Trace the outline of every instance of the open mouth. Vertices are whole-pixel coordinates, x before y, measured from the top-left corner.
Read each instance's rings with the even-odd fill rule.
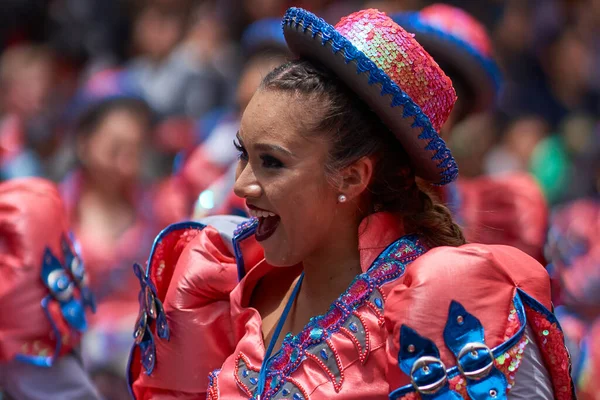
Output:
[[[259,222],[255,234],[256,240],[260,242],[265,240],[272,236],[275,232],[280,222],[280,217],[272,212],[255,208],[249,206],[249,212],[250,216],[257,218]]]

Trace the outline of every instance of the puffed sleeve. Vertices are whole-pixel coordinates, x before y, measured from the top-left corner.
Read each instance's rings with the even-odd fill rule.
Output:
[[[14,359],[38,366],[50,367],[60,358],[79,346],[81,335],[87,328],[86,311],[94,308],[93,296],[86,284],[85,270],[71,238],[64,206],[56,187],[52,182],[38,178],[23,178],[7,181],[0,185],[0,362],[7,362]]]
[[[386,301],[385,321],[388,334],[387,350],[388,354],[387,376],[393,398],[414,398],[415,386],[425,389],[431,384],[435,393],[449,392],[447,399],[471,398],[472,394],[466,390],[480,390],[483,386],[490,393],[503,393],[516,385],[531,387],[532,393],[556,392],[557,387],[549,387],[551,379],[566,387],[565,391],[571,392],[568,357],[564,344],[564,339],[550,310],[550,280],[544,268],[532,258],[518,250],[507,246],[492,246],[469,244],[457,248],[443,247],[433,249],[408,266],[401,282],[390,293]],[[528,374],[516,375],[523,358],[536,358],[527,364]],[[564,361],[563,370],[545,370],[552,359]],[[484,376],[473,380],[471,372],[481,369]],[[532,368],[539,368],[538,374],[531,373]],[[475,348],[464,352],[474,344]],[[459,370],[457,364],[466,372]],[[539,382],[532,378],[538,376]]]
[[[231,335],[229,294],[237,283],[237,269],[234,257],[215,228],[192,223],[177,224],[159,236],[150,259],[147,278],[142,274],[142,292],[155,291],[155,310],[147,306],[148,301],[144,300],[135,334],[138,344],[134,348],[130,364],[130,381],[135,399],[185,398],[202,398],[206,393],[209,373],[222,365],[225,359],[234,349]]]

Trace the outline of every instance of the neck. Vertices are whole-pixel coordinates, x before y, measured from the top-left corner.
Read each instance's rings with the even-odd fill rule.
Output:
[[[89,183],[93,179],[85,179],[84,177],[82,194],[96,198],[101,203],[109,206],[120,207],[124,205],[132,205],[127,195],[126,190],[120,187],[109,188]]]
[[[358,247],[358,223],[349,223],[330,237],[333,238],[319,251],[307,259],[303,261],[304,278],[299,300],[317,315],[326,312],[330,304],[345,291],[354,278],[362,272]]]

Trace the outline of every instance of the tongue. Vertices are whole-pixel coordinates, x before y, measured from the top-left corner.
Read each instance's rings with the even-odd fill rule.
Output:
[[[281,218],[277,216],[270,217],[260,218],[258,226],[256,230],[255,236],[258,241],[263,241],[267,239],[274,233],[278,226]]]

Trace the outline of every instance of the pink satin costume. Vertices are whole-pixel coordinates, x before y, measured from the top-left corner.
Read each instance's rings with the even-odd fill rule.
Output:
[[[266,392],[261,398],[319,399],[332,397],[342,399],[387,398],[389,393],[412,381],[398,366],[401,326],[408,326],[439,345],[441,362],[448,366],[457,364],[453,354],[443,346],[443,334],[451,301],[459,302],[483,324],[486,346],[493,348],[510,338],[524,324],[516,316],[514,297],[521,290],[529,300],[524,307],[531,335],[522,337],[512,348],[495,357],[495,366],[515,388],[519,385],[517,373],[526,347],[539,347],[552,381],[554,396],[561,399],[572,398],[572,385],[569,375],[570,364],[561,332],[550,312],[550,281],[545,269],[530,257],[515,249],[503,246],[465,245],[458,248],[441,247],[428,251],[421,239],[413,235],[405,236],[399,221],[392,214],[378,213],[362,222],[359,244],[363,272],[324,316],[318,317],[296,336],[286,338],[281,350],[270,361]],[[168,227],[157,239],[146,270],[137,269],[142,285],[142,306],[130,368],[130,382],[136,399],[246,399],[251,398],[265,351],[259,313],[247,304],[257,282],[273,268],[264,261],[261,250],[253,236],[255,224],[252,220],[239,228],[233,238],[233,254],[216,229],[192,222]],[[450,388],[467,398],[464,376],[458,375],[449,379]],[[417,398],[408,394],[393,398]]]

